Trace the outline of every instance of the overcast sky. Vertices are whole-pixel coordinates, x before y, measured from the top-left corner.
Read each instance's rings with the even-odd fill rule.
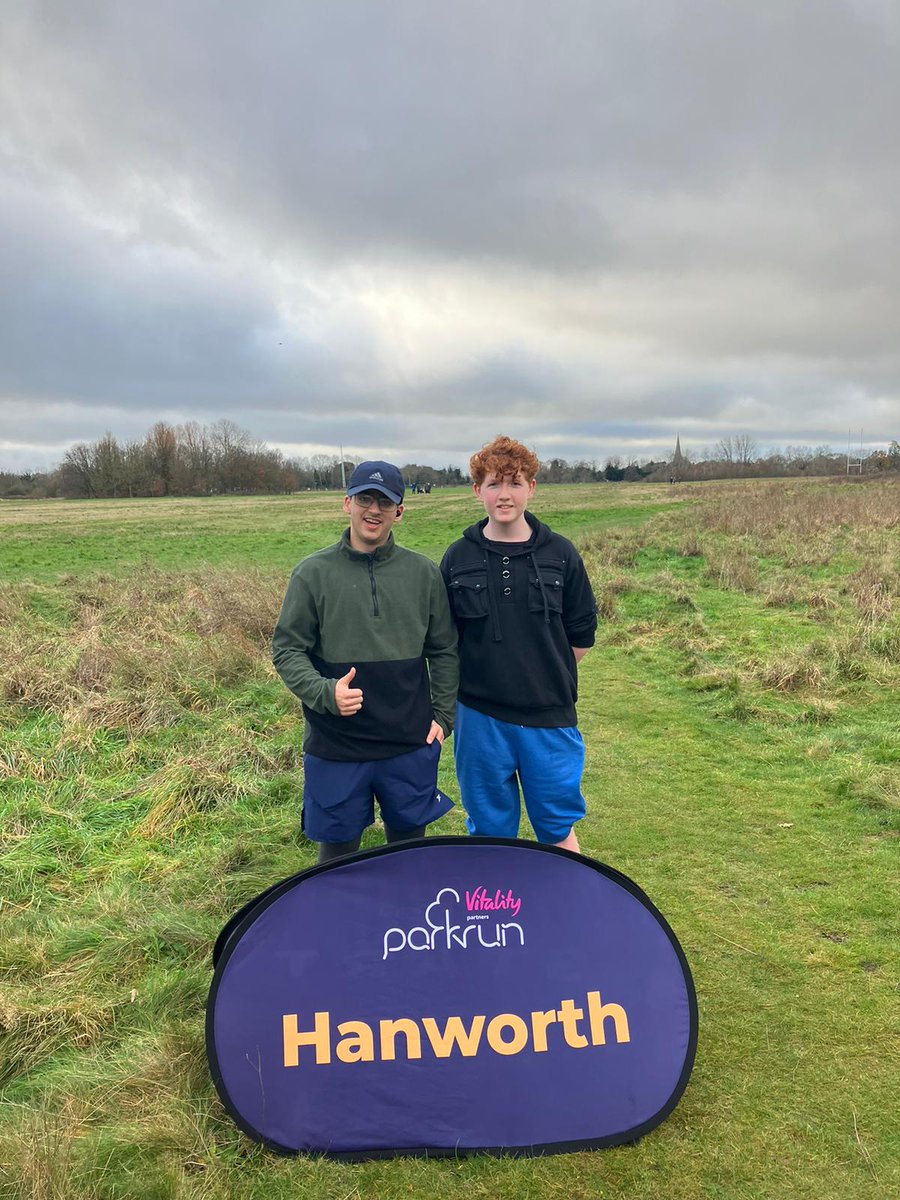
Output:
[[[816,443],[882,445],[900,436],[900,11],[895,0],[291,0],[4,0],[0,44],[0,467],[48,467],[75,441],[143,436],[155,421],[230,419],[289,454],[333,451],[457,466],[498,431],[522,438],[546,458],[668,457],[678,433],[684,449],[710,446],[726,434],[749,433],[763,446]]]

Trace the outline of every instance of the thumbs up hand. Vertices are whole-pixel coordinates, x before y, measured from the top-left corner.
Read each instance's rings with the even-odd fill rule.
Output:
[[[363,693],[361,689],[352,687],[351,685],[356,673],[356,667],[351,667],[345,676],[338,678],[335,684],[335,699],[340,715],[344,717],[352,716],[359,711],[363,703]]]

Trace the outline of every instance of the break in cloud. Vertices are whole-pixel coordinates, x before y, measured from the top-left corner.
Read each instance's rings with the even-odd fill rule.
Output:
[[[0,206],[4,251],[0,320],[0,467],[51,465],[73,441],[142,436],[153,422],[229,418],[291,454],[334,449],[461,466],[475,446],[501,430],[524,438],[546,458],[665,457],[679,433],[684,447],[704,446],[732,433],[751,433],[761,445],[846,443],[848,428],[874,446],[900,436],[899,15],[887,0],[779,0],[778,4],[705,0],[496,0],[438,4],[259,0],[253,7],[208,0],[158,0],[153,5],[107,0],[25,0],[6,6],[0,60]]]

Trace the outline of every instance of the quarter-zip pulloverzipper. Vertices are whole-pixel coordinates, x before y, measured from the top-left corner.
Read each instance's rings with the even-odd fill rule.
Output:
[[[374,554],[367,555],[367,564],[370,581],[373,605],[373,616],[379,616],[379,612],[376,583],[374,569]]]

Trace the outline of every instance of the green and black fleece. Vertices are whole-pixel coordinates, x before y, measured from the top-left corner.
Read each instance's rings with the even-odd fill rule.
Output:
[[[273,663],[286,685],[302,702],[305,719],[304,751],[325,759],[340,761],[378,760],[413,751],[424,744],[434,718],[448,736],[452,730],[458,679],[457,637],[440,571],[429,559],[389,541],[372,553],[358,553],[351,548],[347,529],[340,542],[306,558],[293,571],[273,637]],[[357,670],[351,686],[363,689],[363,708],[351,717],[340,717],[335,700],[335,684],[352,666]]]

